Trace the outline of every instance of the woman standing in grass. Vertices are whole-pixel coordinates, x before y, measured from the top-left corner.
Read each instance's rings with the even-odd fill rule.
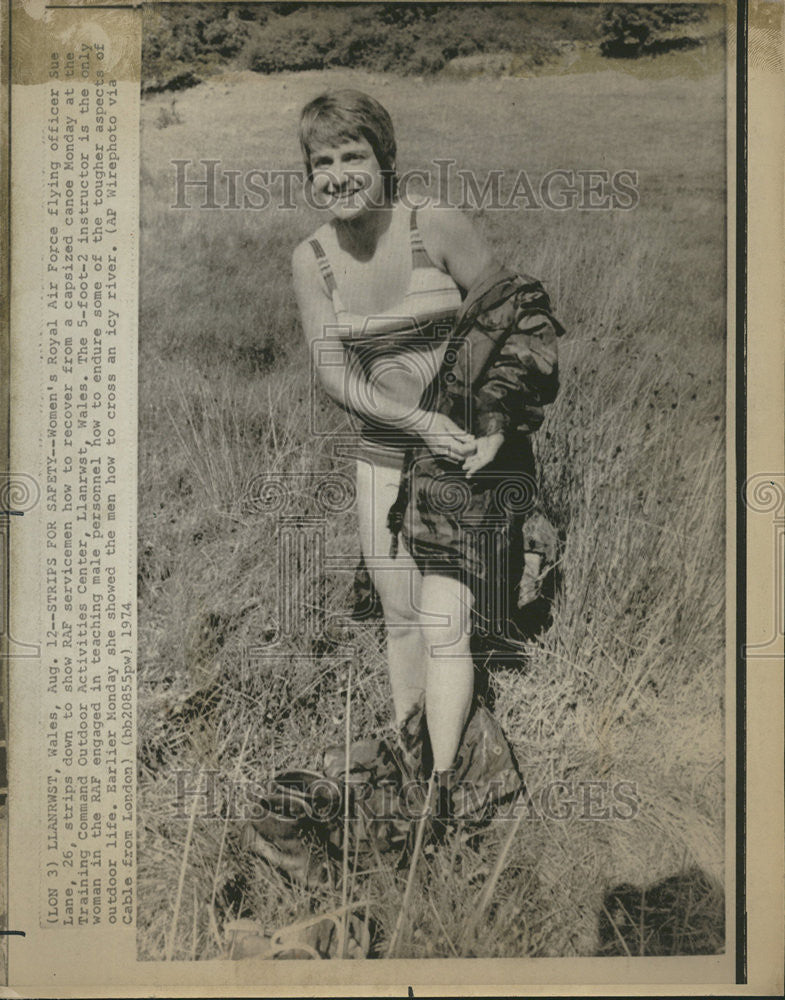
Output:
[[[424,700],[433,769],[437,781],[453,767],[471,705],[475,676],[468,628],[474,597],[461,573],[430,572],[403,547],[398,550],[387,517],[398,496],[407,449],[426,446],[431,455],[451,462],[467,478],[494,460],[505,434],[490,424],[475,437],[447,415],[428,405],[465,292],[498,268],[489,247],[460,210],[425,204],[416,211],[397,198],[396,146],[390,114],[374,99],[357,91],[343,90],[316,97],[301,113],[300,138],[314,205],[329,212],[332,218],[293,251],[293,277],[303,328],[316,359],[318,341],[330,343],[329,364],[316,364],[318,377],[332,399],[359,421],[361,428],[357,464],[357,495],[361,550],[383,608],[387,632],[387,657],[396,718],[401,727]]]

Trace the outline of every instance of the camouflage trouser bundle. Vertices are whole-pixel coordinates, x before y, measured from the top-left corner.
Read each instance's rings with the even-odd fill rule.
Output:
[[[398,864],[406,862],[414,822],[427,812],[429,755],[424,710],[421,704],[408,716],[398,740],[370,739],[354,743],[350,748],[347,778],[344,747],[325,750],[323,772],[294,771],[278,775],[268,785],[267,816],[247,822],[243,834],[243,847],[258,854],[293,879],[309,887],[336,883],[342,857],[344,829],[348,829],[350,860],[358,874],[380,865],[384,856],[393,857]],[[499,725],[484,705],[478,705],[469,721],[451,773],[448,814],[438,819],[477,823],[489,819],[495,806],[521,792],[523,786],[510,747]],[[345,790],[349,792],[347,824]]]
[[[497,531],[495,560],[503,565],[512,578],[505,580],[505,574],[500,574],[500,580],[506,587],[506,610],[514,620],[516,611],[527,607],[542,599],[547,591],[546,581],[551,577],[559,557],[559,539],[557,530],[541,511],[537,510],[532,515],[520,520],[514,520]],[[382,606],[362,556],[356,568],[353,581],[352,619],[363,622],[384,618]],[[483,587],[475,614],[474,631],[487,632],[488,618],[493,615],[493,610],[488,608],[488,589]],[[538,569],[533,573],[528,557],[531,553],[540,557]],[[497,631],[505,635],[512,629],[497,621]],[[501,601],[500,611],[505,612],[505,602]]]

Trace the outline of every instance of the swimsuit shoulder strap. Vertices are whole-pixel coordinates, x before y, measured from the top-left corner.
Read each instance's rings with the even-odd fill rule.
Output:
[[[332,295],[335,291],[337,286],[329,260],[319,240],[314,237],[309,241],[316,258],[319,268],[328,291]]]
[[[426,249],[416,221],[417,209],[415,208],[411,210],[410,219],[410,241],[412,257],[412,267],[416,269],[426,267],[434,268],[436,266],[431,259]]]

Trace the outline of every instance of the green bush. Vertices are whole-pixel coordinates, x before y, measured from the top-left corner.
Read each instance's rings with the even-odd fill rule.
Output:
[[[248,24],[241,18],[239,9],[222,5],[198,4],[163,6],[157,4],[144,7],[142,63],[142,90],[149,91],[176,89],[196,83],[239,52],[248,34]]]
[[[151,5],[146,8],[143,40],[143,90],[165,90],[195,83],[225,64],[267,73],[342,66],[417,75],[437,73],[454,57],[483,53],[511,52],[522,57],[522,62],[538,64],[557,54],[560,41],[596,41],[598,37],[601,9],[596,5],[516,3],[490,5],[470,3],[345,4],[268,3],[233,6],[219,4]]]
[[[174,90],[193,85],[227,65],[263,73],[345,67],[403,74],[433,75],[457,57],[502,53],[515,56],[514,66],[532,68],[558,57],[564,42],[596,45],[605,57],[628,58],[700,45],[708,39],[710,9],[707,5],[669,4],[411,3],[307,3],[292,2],[238,5],[202,3],[186,4],[151,4],[145,7],[142,64],[144,91]]]
[[[636,5],[613,5],[606,8],[602,16],[600,51],[604,56],[612,58],[634,58],[641,55],[697,46],[704,40],[700,30],[708,20],[707,7],[684,4],[662,5]]]

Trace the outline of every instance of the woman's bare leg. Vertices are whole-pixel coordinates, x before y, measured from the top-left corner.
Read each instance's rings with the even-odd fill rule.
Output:
[[[391,536],[387,526],[387,513],[397,497],[401,474],[400,466],[358,458],[357,467],[357,500],[361,547],[371,577],[381,600],[387,631],[387,657],[396,721],[400,725],[410,711],[424,696],[426,675],[426,654],[421,631],[418,610],[422,576],[413,560],[401,543],[394,559],[390,557]]]
[[[420,603],[422,629],[425,647],[426,669],[426,706],[427,722],[433,756],[434,772],[449,770],[453,766],[470,708],[473,693],[474,669],[470,646],[471,611],[473,598],[468,587],[456,579],[428,574],[422,580]]]

